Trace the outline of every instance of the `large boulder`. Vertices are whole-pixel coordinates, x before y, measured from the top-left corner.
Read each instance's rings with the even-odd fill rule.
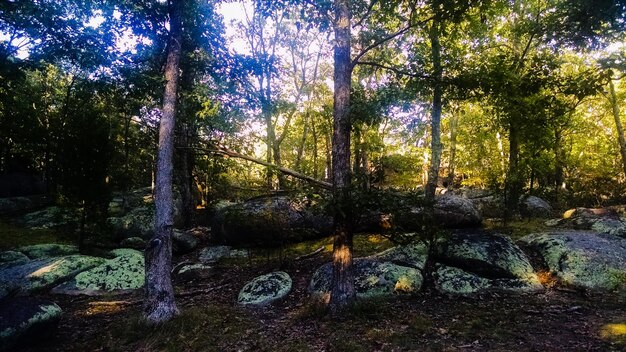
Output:
[[[77,295],[81,294],[88,295],[92,295],[129,292],[143,287],[145,281],[144,258],[143,253],[132,249],[119,249],[111,252],[117,257],[111,259],[107,259],[104,263],[89,270],[82,272],[69,281],[56,287],[52,291],[53,293]]]
[[[258,198],[242,203],[229,206],[217,210],[213,222],[212,229],[216,238],[226,244],[249,244],[265,246],[320,238],[331,234],[332,226],[332,219],[311,199],[282,196]]]
[[[279,271],[257,277],[246,284],[239,293],[237,302],[243,305],[258,306],[264,306],[283,298],[291,291],[292,285],[292,278],[285,272]]]
[[[16,250],[24,254],[31,259],[37,259],[55,257],[76,254],[79,252],[77,247],[73,245],[69,245],[53,243],[46,244],[41,244],[18,247]]]
[[[550,218],[554,212],[552,206],[544,200],[538,197],[534,196],[521,196],[520,199],[520,211],[522,216],[533,218]]]
[[[362,258],[354,259],[355,288],[357,297],[364,298],[385,297],[394,296],[400,294],[413,294],[419,291],[423,282],[423,278],[419,269],[395,264],[391,262],[381,261],[374,259]],[[315,272],[311,280],[308,290],[312,296],[326,299],[330,296],[332,276],[332,263],[326,263]]]
[[[47,229],[70,228],[74,228],[78,225],[79,214],[77,210],[55,206],[51,206],[44,209],[26,214],[21,218],[20,222],[26,227],[32,229]]]
[[[444,194],[444,195],[436,199],[434,207],[434,214],[436,222],[447,228],[454,228],[473,227],[480,226],[482,219],[481,215],[473,204],[469,199],[449,194]]]
[[[534,253],[543,261],[543,265],[555,276],[560,284],[579,289],[598,291],[626,290],[626,240],[615,236],[582,231],[563,231],[556,232],[533,234],[527,236],[520,240],[521,244]]]
[[[172,241],[173,251],[178,254],[183,254],[188,253],[194,250],[200,243],[200,239],[196,237],[192,231],[183,231],[175,229],[172,236]]]
[[[29,261],[29,258],[24,254],[18,251],[3,251],[5,252],[0,252],[0,265],[9,263],[14,264],[23,263]]]
[[[45,338],[50,336],[57,326],[61,316],[62,312],[61,308],[53,302],[42,299],[19,297],[5,301],[0,304],[0,350],[4,351],[8,351],[17,346],[24,347],[34,342],[41,342]]]
[[[33,207],[33,203],[30,198],[26,197],[11,197],[9,198],[0,198],[0,214],[8,214],[31,209]]]
[[[212,272],[212,267],[209,265],[201,263],[194,263],[192,264],[186,264],[176,268],[174,273],[177,281],[186,282],[188,281],[201,280],[209,278]]]
[[[558,225],[564,227],[572,228],[580,230],[591,230],[595,232],[619,236],[626,237],[626,219],[622,211],[620,212],[621,207],[593,208],[581,208],[571,209],[565,212],[562,219],[558,221]]]
[[[541,291],[543,287],[529,260],[522,250],[508,237],[495,234],[466,232],[453,234],[439,241],[436,246],[436,261],[440,264],[435,273],[435,284],[442,292],[454,294],[470,294],[485,291],[530,292]]]
[[[210,246],[202,249],[199,254],[199,261],[206,264],[209,264],[217,262],[222,259],[241,258],[245,258],[249,256],[248,250],[242,249],[234,249],[230,246]]]
[[[105,259],[101,258],[81,255],[68,255],[70,256],[37,259],[16,264],[10,263],[0,266],[0,287],[5,293],[16,292],[23,294],[38,290],[46,289],[65,281],[72,279],[75,275],[104,263]]]
[[[146,239],[150,239],[154,232],[154,209],[150,206],[144,206],[133,209],[125,215],[118,217],[111,217],[107,219],[107,223],[114,233],[114,235],[121,239],[133,237],[140,237]]]
[[[395,246],[379,253],[370,256],[369,259],[374,259],[380,261],[384,261],[403,266],[415,268],[423,271],[428,255],[428,250],[425,244],[421,243],[414,243],[412,244]]]
[[[505,202],[503,197],[499,195],[493,194],[480,197],[473,198],[469,199],[476,208],[479,213],[484,218],[503,218],[505,215]]]

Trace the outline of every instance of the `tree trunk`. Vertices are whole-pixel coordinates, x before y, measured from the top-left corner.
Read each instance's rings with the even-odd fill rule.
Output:
[[[441,128],[440,124],[442,108],[442,89],[441,80],[442,76],[441,53],[441,49],[439,39],[439,20],[435,18],[431,26],[429,34],[431,45],[431,52],[433,63],[433,77],[434,81],[433,100],[431,114],[431,154],[430,165],[428,173],[428,180],[425,189],[425,196],[427,201],[433,202],[435,197],[435,193],[438,182],[438,178],[442,151],[441,136]]]
[[[617,96],[615,90],[612,80],[609,80],[610,96],[611,103],[613,115],[615,122],[618,135],[618,140],[622,161],[623,170],[626,177],[626,142],[625,140],[623,126],[621,122]]]
[[[454,113],[450,118],[450,157],[448,171],[448,182],[447,188],[451,190],[454,188],[456,159],[457,133],[458,116]]]
[[[505,185],[505,218],[508,219],[517,209],[518,202],[521,191],[521,183],[520,181],[521,177],[519,167],[519,139],[518,130],[514,123],[510,122],[509,125],[509,162]]]
[[[170,34],[165,75],[166,84],[164,93],[162,114],[160,123],[155,198],[156,211],[155,218],[155,233],[148,245],[145,252],[146,282],[146,297],[143,309],[144,317],[150,324],[158,324],[169,320],[179,313],[174,298],[174,293],[170,275],[172,248],[171,238],[173,230],[173,201],[172,182],[175,120],[182,36],[181,9],[183,0],[170,0],[169,4],[170,22]]]
[[[335,37],[334,60],[334,125],[332,151],[333,199],[335,208],[334,213],[333,272],[332,286],[330,300],[330,309],[333,314],[341,312],[344,308],[353,303],[355,296],[353,265],[353,245],[351,217],[350,186],[351,177],[350,172],[350,141],[351,123],[349,114],[350,102],[351,72],[352,71],[350,53],[350,0],[335,0],[335,21],[334,25]]]
[[[555,174],[554,178],[555,182],[555,196],[554,194],[555,203],[558,204],[559,198],[560,188],[562,187],[564,170],[564,166],[563,157],[561,153],[562,136],[560,128],[556,127],[554,132],[555,138],[554,150],[555,158]]]

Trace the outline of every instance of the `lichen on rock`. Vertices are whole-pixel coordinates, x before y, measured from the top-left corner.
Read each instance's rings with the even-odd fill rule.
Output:
[[[284,298],[291,290],[292,286],[292,279],[286,272],[278,271],[260,276],[247,283],[241,290],[238,297],[238,302],[243,305],[263,306]]]

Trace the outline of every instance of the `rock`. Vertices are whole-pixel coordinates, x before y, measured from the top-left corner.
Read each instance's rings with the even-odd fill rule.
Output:
[[[178,254],[183,254],[188,253],[192,251],[197,247],[199,243],[199,239],[194,236],[193,232],[187,231],[174,230],[172,238],[173,251]]]
[[[58,207],[59,206],[51,206],[39,211],[29,213],[24,215],[21,219],[21,223],[23,223],[25,227],[32,229],[44,229],[67,228],[76,228],[78,221],[79,215],[77,210]]]
[[[436,222],[447,228],[459,228],[480,226],[482,220],[481,216],[470,200],[450,194],[446,194],[437,198],[434,207],[434,214]]]
[[[0,267],[0,286],[7,292],[17,291],[20,293],[28,293],[38,290],[46,289],[60,283],[71,279],[76,275],[84,271],[95,267],[105,262],[105,259],[101,258],[81,255],[68,255],[70,256],[37,259],[16,265],[6,264]]]
[[[563,231],[528,235],[520,241],[524,246],[538,255],[547,269],[556,277],[560,284],[579,289],[598,291],[622,290],[626,288],[626,240],[615,236],[581,231]]]
[[[617,218],[602,218],[596,220],[591,226],[591,230],[600,233],[606,234],[623,237],[626,237],[626,220],[623,218],[615,219]]]
[[[402,294],[415,294],[421,287],[423,280],[421,273],[418,269],[399,265],[393,263],[364,258],[359,258],[354,260],[355,279],[355,288],[357,297],[362,298],[387,297]],[[329,297],[331,288],[332,272],[332,263],[326,263],[315,272],[311,280],[308,290],[311,295],[318,297],[325,298]]]
[[[444,265],[439,266],[436,284],[444,293],[475,293],[481,290],[497,290],[519,292],[525,292],[540,291],[544,289],[540,282],[538,277],[524,252],[508,237],[483,233],[457,233],[439,241],[436,247],[436,261]]]
[[[283,298],[292,290],[292,279],[286,272],[280,271],[275,272],[260,276],[247,283],[241,290],[238,297],[238,303],[243,305],[264,306]]]
[[[53,302],[42,299],[18,297],[10,299],[0,304],[0,350],[7,351],[15,347],[25,347],[30,344],[36,342],[40,342],[51,335],[57,326],[61,316],[62,312],[61,308]]]
[[[551,219],[544,222],[544,225],[548,227],[554,227],[561,226],[563,222],[563,219]]]
[[[498,195],[490,195],[486,196],[469,199],[476,208],[479,213],[484,218],[503,218],[505,215],[504,209],[505,210],[504,198]]]
[[[77,254],[79,249],[73,245],[68,245],[51,243],[49,244],[40,244],[20,247],[15,250],[21,252],[31,259],[36,259],[53,257],[57,257],[66,255]]]
[[[286,243],[320,238],[330,235],[332,230],[332,217],[328,215],[312,200],[305,198],[292,198],[284,196],[258,198],[242,203],[225,207],[217,210],[213,222],[212,230],[217,239],[226,244],[232,245],[237,244],[268,246]]]
[[[547,218],[551,217],[553,213],[553,209],[549,203],[542,199],[538,197],[534,196],[521,196],[520,199],[520,211],[522,216],[534,218]]]
[[[107,225],[111,227],[116,237],[121,238],[121,239],[133,237],[140,237],[144,239],[150,239],[154,232],[154,208],[146,206],[133,209],[126,215],[119,217],[111,217],[107,219]]]
[[[0,265],[7,264],[5,263],[17,264],[26,262],[30,259],[27,256],[20,252],[16,251],[3,251],[5,252],[0,252]]]
[[[56,287],[52,291],[52,293],[78,295],[78,294],[93,295],[112,293],[123,293],[143,287],[145,280],[144,257],[141,252],[130,249],[119,249],[111,252],[117,257],[107,260],[102,264],[89,270],[79,273],[74,279]]]
[[[132,237],[124,239],[120,242],[121,247],[130,248],[140,250],[145,248],[146,246],[146,241],[143,239],[139,237]]]
[[[9,198],[0,198],[0,214],[8,214],[17,212],[31,209],[33,207],[33,203],[30,198],[26,197],[13,197]]]
[[[176,275],[177,280],[181,281],[185,281],[201,280],[206,279],[211,275],[212,267],[208,265],[200,263],[195,264],[188,264],[181,267],[177,270]]]
[[[626,219],[620,216],[620,207],[608,207],[606,208],[579,208],[571,209],[565,212],[561,221],[561,224],[566,227],[572,227],[581,230],[592,230],[599,233],[603,233],[622,237],[626,237]]]
[[[201,241],[208,241],[212,239],[211,233],[211,229],[207,227],[199,226],[192,228],[185,231],[187,233],[191,235],[197,239]]]
[[[379,261],[387,261],[398,265],[410,267],[423,270],[427,259],[427,247],[422,243],[414,243],[407,245],[402,245],[390,248],[382,252],[368,257],[371,259],[375,259]]]
[[[238,258],[244,258],[249,256],[249,252],[246,250],[234,249],[229,246],[213,246],[209,247],[206,247],[201,250],[199,254],[199,258],[200,262],[207,264],[214,263],[221,259]]]

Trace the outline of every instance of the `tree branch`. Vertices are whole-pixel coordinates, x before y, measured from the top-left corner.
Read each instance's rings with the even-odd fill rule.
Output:
[[[414,73],[406,71],[400,70],[400,69],[375,62],[365,61],[359,61],[354,63],[356,64],[354,65],[360,64],[358,65],[363,65],[381,68],[387,70],[391,71],[397,74],[416,78],[424,78],[428,79],[432,77],[427,75]]]

